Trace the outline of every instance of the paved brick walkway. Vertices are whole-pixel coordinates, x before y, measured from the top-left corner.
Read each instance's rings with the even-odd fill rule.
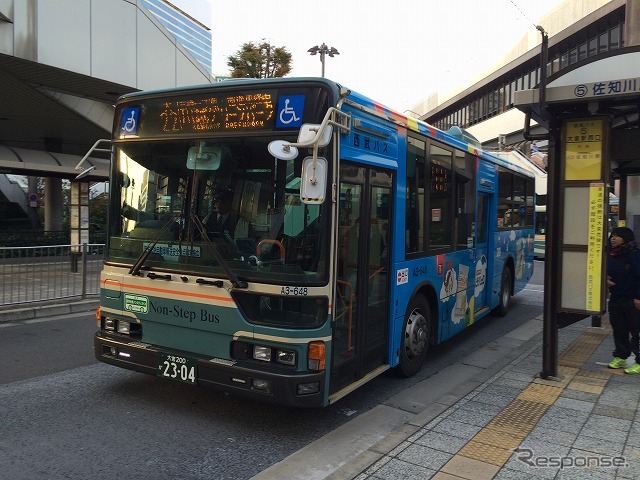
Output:
[[[640,376],[625,375],[623,371],[607,369],[606,363],[610,360],[613,343],[606,315],[601,328],[591,328],[587,320],[560,331],[558,380],[543,380],[537,376],[543,362],[541,341],[448,409],[423,425],[405,425],[392,435],[396,441],[384,440],[365,453],[375,460],[354,476],[345,477],[359,480],[466,479],[472,480],[495,479],[636,479],[640,470]],[[330,478],[341,478],[343,470],[334,473]]]

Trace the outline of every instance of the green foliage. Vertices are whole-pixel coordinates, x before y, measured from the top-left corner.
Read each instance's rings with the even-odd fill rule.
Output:
[[[6,231],[0,233],[0,247],[23,247],[38,246],[61,245],[69,244],[69,236],[68,232],[14,231]]]
[[[276,47],[267,42],[263,39],[260,43],[252,42],[244,43],[235,55],[229,56],[227,65],[232,69],[231,74],[232,78],[269,78],[282,77],[288,74],[291,70],[291,64],[292,56],[285,47]]]
[[[109,200],[108,193],[104,192],[97,195],[90,199],[89,201],[90,221],[92,226],[106,231],[107,222],[108,200]]]

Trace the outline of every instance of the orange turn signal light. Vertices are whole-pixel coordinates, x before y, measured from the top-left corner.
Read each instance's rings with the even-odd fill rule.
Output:
[[[308,369],[316,371],[321,371],[325,369],[326,349],[325,343],[321,341],[315,341],[309,343],[308,356]]]

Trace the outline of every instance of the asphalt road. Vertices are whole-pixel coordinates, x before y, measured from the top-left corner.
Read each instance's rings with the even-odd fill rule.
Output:
[[[537,261],[536,275],[527,290],[514,297],[511,313],[503,318],[490,316],[456,338],[433,349],[423,370],[414,377],[405,380],[390,373],[380,376],[335,404],[323,409],[301,410],[278,407],[236,398],[224,394],[123,370],[96,362],[93,357],[92,344],[95,322],[92,314],[0,325],[0,480],[77,478],[196,479],[247,479],[413,385],[426,380],[434,374],[542,313],[542,269]]]
[[[15,324],[0,323],[0,384],[4,384],[63,371],[95,363],[92,338],[96,330],[96,321],[93,313],[78,313],[65,317],[49,317],[25,321]]]

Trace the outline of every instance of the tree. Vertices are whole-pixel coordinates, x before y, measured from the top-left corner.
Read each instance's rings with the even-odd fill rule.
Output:
[[[232,69],[231,73],[231,77],[236,78],[267,78],[282,77],[288,74],[291,70],[291,62],[292,56],[285,47],[275,47],[263,39],[261,43],[251,42],[244,43],[235,55],[229,56],[227,65]]]
[[[89,200],[89,207],[91,228],[106,231],[107,225],[107,216],[109,197],[108,192],[103,192],[92,196]]]

